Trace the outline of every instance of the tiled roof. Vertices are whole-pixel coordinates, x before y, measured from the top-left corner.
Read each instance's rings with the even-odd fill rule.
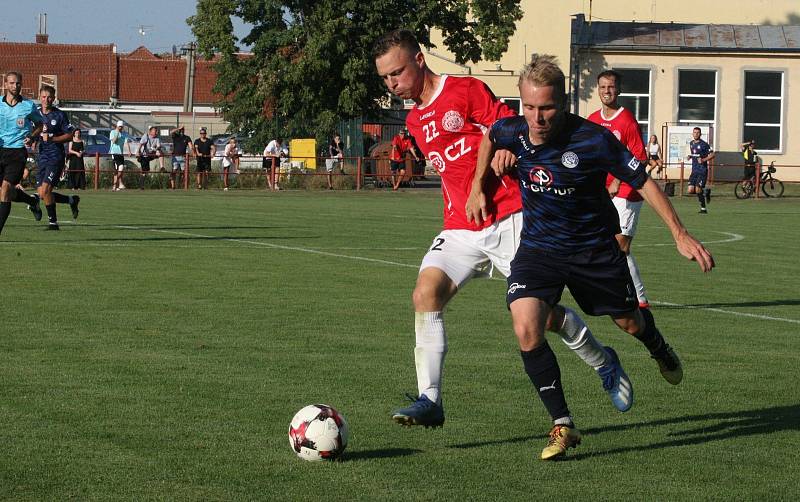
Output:
[[[48,44],[0,42],[0,73],[11,71],[20,71],[23,76],[23,93],[28,96],[34,95],[39,84],[39,75],[57,75],[58,92],[60,100],[87,101],[99,101],[106,102],[113,92],[116,81],[116,57],[113,44],[103,45]]]
[[[573,45],[638,50],[737,51],[760,51],[793,52],[800,51],[800,26],[738,25],[727,25],[670,23],[612,22],[597,22],[587,23],[581,14],[573,20]]]
[[[91,45],[0,42],[0,75],[10,71],[19,71],[23,76],[23,94],[29,97],[34,96],[39,85],[39,75],[56,75],[58,95],[60,102],[88,102],[107,103],[112,96],[116,96],[121,107],[127,103],[144,104],[182,104],[187,61],[179,57],[155,55],[145,47],[140,47],[128,54],[117,55],[113,44],[105,45]],[[211,90],[216,82],[217,75],[211,68],[214,62],[198,59],[195,66],[194,103],[208,105],[216,100]]]

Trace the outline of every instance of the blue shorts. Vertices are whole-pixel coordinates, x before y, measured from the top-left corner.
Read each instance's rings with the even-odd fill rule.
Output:
[[[174,170],[178,170],[183,171],[185,166],[185,156],[179,155],[173,155],[172,158],[172,169]]]
[[[40,187],[43,183],[47,183],[53,186],[57,185],[60,182],[61,176],[65,167],[65,162],[64,158],[59,159],[39,161],[38,163],[37,178],[37,182],[36,186]]]
[[[689,180],[689,185],[696,186],[702,188],[704,188],[706,184],[708,174],[708,170],[704,168],[693,168],[690,175]]]
[[[637,297],[630,274],[625,255],[614,240],[604,247],[568,255],[544,252],[521,245],[511,265],[511,272],[508,279],[507,305],[520,298],[531,297],[540,299],[552,307],[560,302],[564,287],[567,287],[582,310],[587,314],[594,316],[624,314],[634,311],[638,305]]]

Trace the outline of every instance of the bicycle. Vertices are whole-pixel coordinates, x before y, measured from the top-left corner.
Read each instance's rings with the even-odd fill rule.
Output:
[[[783,182],[772,176],[776,171],[773,160],[765,171],[760,171],[760,187],[765,197],[781,197],[784,192],[784,187]],[[756,190],[755,175],[751,178],[737,182],[734,189],[734,193],[737,199],[747,199],[754,195]]]

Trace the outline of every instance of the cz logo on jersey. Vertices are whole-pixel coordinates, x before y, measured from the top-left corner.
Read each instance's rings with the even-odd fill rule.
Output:
[[[429,152],[429,159],[439,172],[444,172],[446,166],[445,157],[449,162],[454,162],[471,151],[472,151],[472,146],[466,146],[466,137],[462,137],[444,149],[444,159],[441,154],[435,151]]]

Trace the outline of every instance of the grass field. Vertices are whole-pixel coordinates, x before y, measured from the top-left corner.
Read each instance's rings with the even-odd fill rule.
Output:
[[[550,422],[524,373],[504,303],[504,280],[479,280],[467,285],[446,311],[450,344],[444,386],[447,425],[437,430],[402,429],[391,422],[388,414],[416,389],[413,365],[413,314],[409,299],[420,259],[440,226],[441,197],[434,190],[410,192],[322,192],[85,193],[78,224],[62,223],[62,232],[48,232],[18,203],[0,239],[5,280],[0,293],[3,314],[0,349],[0,500],[798,500],[800,455],[800,393],[798,365],[800,197],[745,201],[715,197],[708,216],[698,215],[694,198],[672,199],[687,225],[713,251],[718,267],[708,276],[677,254],[665,227],[645,208],[634,248],[662,331],[684,360],[685,380],[676,388],[664,382],[642,346],[600,317],[588,320],[597,337],[616,348],[635,386],[636,402],[628,414],[615,411],[594,374],[555,339],[550,340],[559,358],[568,399],[585,441],[561,463],[538,461]],[[343,462],[316,464],[299,461],[287,445],[288,422],[297,410],[316,401],[333,405],[348,417],[351,439]]]

